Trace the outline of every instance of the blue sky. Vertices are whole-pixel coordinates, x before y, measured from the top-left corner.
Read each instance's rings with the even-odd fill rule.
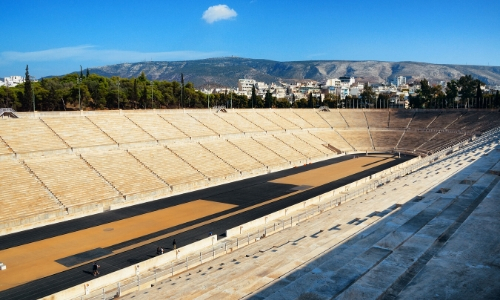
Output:
[[[23,1],[2,1],[0,8],[2,35],[0,46],[0,76],[23,75],[27,64],[33,77],[61,75],[84,68],[127,62],[188,60],[226,56],[234,56],[282,61],[327,60],[415,61],[442,64],[500,65],[500,0],[456,1],[449,0],[391,1],[362,0],[346,1],[331,0],[287,1],[268,0],[220,1],[173,1],[168,0],[120,1],[27,0]]]

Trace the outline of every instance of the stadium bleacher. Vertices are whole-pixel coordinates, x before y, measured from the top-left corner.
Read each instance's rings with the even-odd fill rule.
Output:
[[[259,114],[253,113],[255,112],[238,112],[238,114],[255,124],[256,124],[265,131],[284,131],[284,129],[275,123]]]
[[[383,111],[365,111],[365,114],[367,122],[369,128],[385,128],[389,127],[389,111],[385,110],[381,110]]]
[[[222,180],[235,180],[243,172],[247,174],[260,174],[260,169],[277,170],[304,163],[311,160],[320,160],[337,155],[337,151],[347,152],[384,151],[405,151],[424,155],[470,138],[475,134],[500,125],[497,111],[480,111],[452,110],[448,111],[376,110],[342,110],[320,111],[305,109],[289,109],[283,110],[266,109],[262,110],[230,110],[226,112],[200,111],[170,111],[160,110],[156,112],[124,111],[119,114],[90,112],[77,116],[69,114],[43,115],[37,118],[2,119],[0,129],[0,164],[22,166],[22,158],[42,185],[41,191],[52,191],[53,195],[45,196],[59,199],[59,207],[76,207],[91,203],[100,205],[121,197],[141,199],[142,194],[146,195],[142,201],[154,200],[154,191],[160,191],[156,195],[165,195],[165,190],[198,188],[207,184],[207,178]],[[96,188],[87,192],[76,191],[78,179],[94,183]],[[18,168],[6,167],[3,176],[15,178]],[[18,201],[36,201],[28,197]],[[25,197],[18,193],[16,197]]]
[[[41,118],[50,128],[72,148],[83,148],[106,145],[116,145],[116,142],[114,141],[87,118],[85,117],[73,117],[61,118],[52,117],[48,118]]]
[[[344,118],[340,113],[338,110],[331,110],[327,112],[319,112],[318,114],[333,128],[344,128],[348,127],[348,126]]]
[[[208,127],[194,118],[188,114],[184,113],[171,113],[169,114],[160,114],[160,116],[177,128],[179,130],[188,136],[193,138],[196,137],[200,137],[213,136],[217,134]]]
[[[223,113],[219,114],[219,117],[223,119],[230,124],[244,133],[261,132],[263,131],[263,129],[252,122],[250,118],[247,119],[238,113],[230,111],[231,112]]]
[[[152,136],[158,141],[167,140],[165,141],[174,140],[180,140],[189,138],[189,137],[157,114],[129,114],[125,116],[128,118],[138,126],[140,127],[150,135]]]

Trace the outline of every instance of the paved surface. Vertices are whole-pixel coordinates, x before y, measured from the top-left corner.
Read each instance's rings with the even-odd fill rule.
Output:
[[[97,259],[105,253],[119,253],[99,260],[101,267],[101,273],[109,273],[147,259],[153,256],[158,246],[171,250],[172,239],[176,238],[178,247],[205,238],[209,231],[222,236],[227,229],[321,194],[400,163],[412,157],[406,157],[392,160],[375,157],[373,161],[368,163],[360,159],[353,159],[349,155],[318,163],[206,189],[109,212],[0,237],[0,253],[14,249],[26,247],[48,239],[52,239],[101,226],[101,231],[115,229],[113,222],[131,219],[153,212],[157,212],[195,201],[200,199],[212,203],[224,204],[219,211],[205,212],[200,209],[201,214],[178,225],[169,223],[169,217],[159,216],[165,223],[164,228],[158,227],[150,233],[142,233],[124,240],[116,240],[112,243],[105,243],[88,246],[86,251],[66,254],[59,258],[60,266],[72,266],[88,259]],[[89,280],[91,264],[88,260],[86,263],[0,292],[0,299],[32,299],[42,297]],[[332,174],[331,164],[359,164],[358,169],[353,168],[353,172],[362,171],[352,175],[345,173]],[[43,272],[51,271],[42,262],[34,260],[30,263]],[[52,252],[64,251],[68,247],[57,243],[51,243]],[[86,245],[92,237],[80,238],[73,243]],[[3,271],[0,275],[0,291],[4,281],[8,272]],[[308,183],[306,189],[297,188],[302,179]],[[23,255],[38,257],[36,248],[34,253],[24,253]],[[325,174],[330,174],[330,180],[325,180]],[[281,197],[280,201],[269,201]]]

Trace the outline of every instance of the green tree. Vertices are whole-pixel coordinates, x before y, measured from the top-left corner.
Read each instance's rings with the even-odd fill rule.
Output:
[[[265,100],[265,106],[269,108],[272,108],[273,106],[273,97],[269,90],[267,90],[267,93],[266,91],[264,102]]]
[[[365,106],[373,107],[373,105],[375,98],[375,93],[373,90],[372,86],[369,86],[368,83],[365,83],[364,86],[363,91],[361,94],[361,98],[364,103],[364,107]]]
[[[446,103],[447,103],[446,107],[447,107],[451,105],[453,107],[455,103],[455,101],[458,96],[458,86],[456,81],[454,80],[449,81],[451,82],[447,82],[445,91],[446,95]]]
[[[474,79],[473,79],[471,75],[467,75],[460,77],[460,78],[457,83],[463,103],[468,103],[467,101],[472,99],[475,95],[476,89],[476,83]]]
[[[256,105],[258,101],[257,102],[257,97],[256,92],[255,85],[252,86],[251,97],[250,102],[252,102],[248,104],[251,104],[251,108],[253,108],[255,104]]]
[[[32,103],[33,99],[33,94],[31,80],[30,78],[28,64],[26,67],[25,77],[24,90],[24,94],[22,106],[26,111],[29,111],[30,103]],[[31,106],[32,107],[34,111],[36,107]]]
[[[420,81],[420,88],[419,93],[421,101],[421,106],[424,105],[425,105],[425,107],[429,108],[430,106],[432,91],[428,81],[425,78]]]
[[[315,103],[312,93],[309,93],[308,97],[307,106],[307,107],[312,108],[314,108]]]
[[[485,106],[483,102],[482,103],[483,97],[481,87],[481,83],[478,79],[477,81],[476,98],[476,103],[479,103],[478,107],[481,108],[485,108]]]
[[[499,90],[497,90],[494,97],[493,98],[493,102],[492,106],[495,108],[499,108],[500,106],[500,94]]]

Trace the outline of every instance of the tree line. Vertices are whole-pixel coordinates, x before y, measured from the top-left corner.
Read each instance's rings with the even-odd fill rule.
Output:
[[[143,72],[136,78],[107,77],[87,72],[73,73],[62,76],[42,79],[36,82],[31,80],[27,66],[25,77],[25,82],[14,87],[0,87],[0,107],[12,108],[18,111],[33,111],[34,107],[38,111],[89,110],[134,109],[185,108],[205,108],[209,105],[227,105],[232,98],[233,107],[249,107],[248,97],[226,92],[207,95],[195,89],[191,82],[184,84],[183,76],[181,76],[181,82],[160,80],[149,80]]]
[[[18,111],[42,111],[129,109],[200,108],[219,105],[237,108],[313,108],[322,105],[334,108],[338,107],[353,108],[389,108],[391,95],[384,93],[377,95],[371,86],[365,84],[363,92],[357,97],[348,96],[341,100],[339,95],[331,94],[326,94],[322,100],[310,93],[307,98],[295,99],[295,95],[291,95],[290,99],[277,99],[268,90],[264,97],[258,95],[253,87],[251,96],[239,95],[226,90],[218,93],[206,94],[195,89],[192,83],[185,84],[181,73],[181,81],[149,80],[143,72],[136,78],[107,77],[89,73],[88,68],[84,76],[82,69],[79,73],[73,73],[62,76],[42,79],[36,82],[31,80],[27,65],[24,83],[10,88],[4,86],[0,87],[0,107],[12,108]],[[485,84],[469,75],[465,75],[458,80],[448,82],[444,91],[440,85],[431,86],[426,79],[420,81],[420,88],[409,100],[411,108],[453,108],[460,107],[483,108],[500,108],[500,97],[498,91],[494,94],[483,94],[480,87]],[[460,95],[460,101],[455,101]]]

